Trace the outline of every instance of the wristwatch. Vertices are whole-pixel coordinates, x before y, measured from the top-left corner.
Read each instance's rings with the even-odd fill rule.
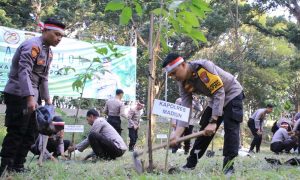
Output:
[[[209,123],[213,124],[216,123],[217,123],[217,119],[213,119],[212,116],[209,121]]]

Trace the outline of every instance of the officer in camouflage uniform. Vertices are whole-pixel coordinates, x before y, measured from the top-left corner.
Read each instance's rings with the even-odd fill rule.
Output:
[[[234,172],[232,161],[234,157],[238,155],[240,123],[243,121],[243,107],[242,102],[244,97],[243,90],[241,86],[234,76],[220,68],[208,60],[199,60],[190,62],[186,62],[183,58],[176,54],[170,53],[163,62],[163,67],[167,71],[169,76],[173,77],[177,81],[182,101],[182,106],[192,108],[192,94],[201,94],[209,97],[209,105],[205,110],[200,121],[201,130],[204,130],[205,136],[198,137],[195,141],[194,145],[187,160],[187,164],[180,169],[185,170],[189,170],[194,169],[197,163],[198,159],[202,157],[210,143],[216,131],[223,121],[225,131],[223,153],[224,159],[223,166],[223,170],[225,174]],[[171,134],[171,143],[175,145],[177,140],[189,125],[187,122],[179,121],[177,124],[176,130]]]
[[[4,90],[4,95],[6,107],[5,125],[7,128],[7,133],[3,141],[1,153],[0,152],[1,160],[0,172],[1,175],[5,168],[9,171],[23,172],[27,154],[31,146],[34,142],[34,137],[36,134],[36,125],[34,116],[34,112],[37,107],[37,102],[39,95],[45,100],[46,104],[51,104],[48,87],[48,74],[53,55],[50,46],[56,46],[61,41],[64,31],[65,25],[55,19],[49,18],[44,22],[42,36],[30,39],[22,43],[17,49],[12,60],[12,63],[9,75],[9,79]]]

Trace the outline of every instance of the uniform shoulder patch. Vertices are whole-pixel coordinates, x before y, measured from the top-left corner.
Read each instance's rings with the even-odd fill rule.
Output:
[[[31,50],[31,54],[32,58],[36,58],[40,52],[40,50],[38,46],[32,46]]]
[[[219,89],[222,87],[223,87],[223,83],[221,79],[218,75],[213,74],[204,68],[200,68],[197,73],[200,79],[205,85],[209,90],[211,94],[213,94]]]

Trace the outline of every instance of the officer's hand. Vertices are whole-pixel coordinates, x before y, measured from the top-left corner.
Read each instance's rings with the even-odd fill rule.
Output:
[[[50,158],[53,162],[57,163],[58,161],[55,157],[51,156]]]
[[[262,131],[260,130],[258,130],[257,133],[258,135],[262,135]]]
[[[33,96],[28,96],[27,99],[27,105],[28,113],[30,113],[34,112],[37,107],[37,103],[35,101]]]
[[[61,157],[62,160],[67,160],[67,157],[66,156],[62,154]]]
[[[68,152],[72,152],[75,151],[75,146],[72,146],[68,147]]]
[[[171,126],[173,127],[171,128],[176,128],[176,124],[174,123],[173,122]]]
[[[204,131],[204,135],[206,136],[210,136],[214,134],[215,134],[217,126],[217,124],[215,123],[210,123],[205,127]]]
[[[179,138],[179,136],[174,132],[176,131],[173,131],[170,136],[170,146],[172,147],[177,146],[177,141]]]
[[[49,105],[53,104],[52,103],[50,98],[45,100],[45,104]]]

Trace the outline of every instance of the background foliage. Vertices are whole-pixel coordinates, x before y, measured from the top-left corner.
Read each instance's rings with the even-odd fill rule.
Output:
[[[246,95],[245,104],[246,110],[253,110],[269,103],[276,104],[275,115],[279,116],[284,111],[298,111],[300,102],[299,73],[300,64],[299,57],[299,19],[298,1],[281,1],[259,0],[250,3],[246,1],[238,1],[238,5],[232,1],[209,0],[211,1],[195,0],[181,1],[177,0],[151,1],[136,0],[132,1],[124,0],[103,1],[89,0],[36,0],[26,1],[0,0],[0,25],[29,30],[38,30],[36,26],[37,22],[49,16],[54,16],[64,21],[67,25],[67,36],[90,41],[111,42],[122,45],[131,45],[136,33],[137,37],[138,58],[137,62],[138,66],[137,73],[137,98],[143,101],[147,101],[148,69],[149,55],[147,49],[149,34],[149,14],[153,13],[155,17],[155,37],[157,60],[157,80],[156,84],[159,88],[158,98],[163,98],[164,92],[164,75],[160,69],[162,59],[170,52],[180,53],[185,59],[190,60],[202,58],[210,59],[223,68],[236,75],[243,86]],[[168,101],[173,102],[179,96],[175,82],[168,80]],[[270,12],[282,7],[286,12],[281,16],[270,16]],[[102,105],[101,101],[95,100],[87,100],[81,105],[86,107],[97,104]]]

